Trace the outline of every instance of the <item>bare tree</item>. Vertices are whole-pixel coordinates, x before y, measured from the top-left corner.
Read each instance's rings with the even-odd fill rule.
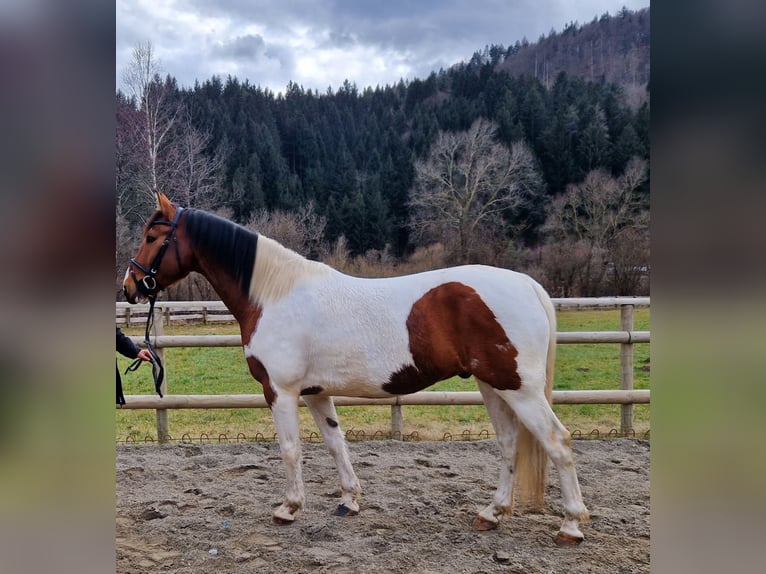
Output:
[[[446,244],[455,243],[459,262],[468,262],[481,231],[491,229],[506,229],[503,213],[520,203],[524,197],[539,190],[542,184],[533,154],[526,144],[517,141],[509,149],[496,141],[497,125],[481,117],[465,132],[440,132],[426,159],[415,163],[415,181],[410,198],[411,217],[410,226],[417,237],[427,240],[443,240]]]
[[[216,153],[211,156],[205,154],[205,150],[211,139],[209,132],[201,132],[193,127],[190,115],[184,108],[179,115],[179,120],[171,140],[166,147],[162,160],[166,193],[175,200],[184,206],[213,210],[217,205],[217,194],[220,190],[221,182],[221,170],[225,162],[222,154]]]
[[[616,178],[602,170],[592,170],[581,184],[569,186],[567,192],[554,200],[550,206],[546,229],[554,242],[577,247],[580,253],[586,248],[587,254],[578,270],[578,286],[557,286],[576,295],[596,295],[603,288],[605,275],[611,274],[613,286],[619,286],[619,291],[625,291],[632,284],[627,281],[639,275],[642,268],[648,268],[648,238],[649,210],[636,192],[646,179],[647,166],[645,161],[635,158],[629,161],[623,174]],[[553,269],[548,274],[557,274]]]
[[[270,212],[263,210],[254,215],[246,227],[260,233],[305,256],[315,256],[324,250],[322,244],[327,218],[317,213],[314,203],[311,202],[292,212],[287,212],[278,210]]]
[[[145,157],[141,150],[141,139],[136,126],[140,124],[139,113],[129,102],[118,100],[116,113],[115,148],[115,180],[117,216],[124,219],[124,225],[136,224],[147,211],[150,205],[148,196],[138,191],[142,186]]]
[[[554,235],[560,238],[565,237],[588,241],[592,245],[604,247],[625,227],[646,226],[648,214],[641,206],[635,192],[646,179],[646,161],[635,158],[628,163],[622,176],[616,178],[602,170],[594,170],[588,173],[584,181],[580,184],[570,185],[566,193],[554,200],[550,209],[547,227]]]

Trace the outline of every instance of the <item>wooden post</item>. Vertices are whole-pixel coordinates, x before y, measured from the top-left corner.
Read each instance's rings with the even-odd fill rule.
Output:
[[[168,425],[168,413],[167,409],[156,409],[156,415],[157,435],[159,443],[167,443],[170,439],[170,435]],[[163,396],[167,395],[167,384],[168,376],[167,365],[164,348],[155,348],[156,352],[162,362],[165,372],[164,378],[161,389]],[[164,334],[164,312],[161,310],[154,313],[154,322],[155,332],[157,336]]]
[[[391,405],[391,435],[392,439],[402,440],[403,434],[403,418],[402,407],[397,397],[396,403]]]
[[[125,325],[126,327],[130,327],[131,314],[131,310],[128,306],[125,309]]]
[[[631,341],[627,343],[621,343],[620,357],[621,367],[621,390],[633,390],[634,386],[634,362],[633,345]],[[625,435],[633,430],[633,404],[623,404],[621,407],[621,433]],[[621,329],[630,332],[633,330],[633,317],[634,305],[621,305]]]

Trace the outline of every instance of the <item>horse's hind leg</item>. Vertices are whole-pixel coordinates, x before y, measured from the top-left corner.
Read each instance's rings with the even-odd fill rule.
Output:
[[[542,393],[537,394],[531,386],[523,387],[517,391],[501,391],[502,396],[509,404],[519,419],[541,444],[553,462],[558,472],[565,516],[562,526],[556,537],[557,543],[562,544],[580,543],[584,538],[578,523],[588,519],[588,512],[583,502],[572,454],[570,435],[558,419]]]
[[[273,516],[274,521],[281,524],[292,523],[299,511],[303,508],[305,501],[304,487],[302,477],[302,460],[298,420],[298,397],[287,393],[280,393],[271,408],[276,429],[283,461],[286,469],[287,487],[284,502],[274,511]]]
[[[333,457],[340,475],[341,489],[341,503],[335,511],[336,515],[345,516],[358,514],[359,510],[358,498],[361,493],[360,483],[352,467],[346,442],[340,427],[335,407],[330,397],[323,397],[315,395],[307,395],[303,398],[324,438],[325,442]]]
[[[474,521],[474,528],[481,531],[496,528],[502,515],[512,513],[513,507],[514,466],[516,453],[518,428],[518,421],[508,405],[488,384],[479,381],[479,388],[492,423],[495,430],[502,460],[500,467],[498,488],[490,505],[478,513]]]

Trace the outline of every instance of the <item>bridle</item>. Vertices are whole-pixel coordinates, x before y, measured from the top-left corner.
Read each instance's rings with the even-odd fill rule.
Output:
[[[183,207],[178,207],[172,221],[162,220],[155,221],[152,225],[168,225],[170,229],[161,246],[150,267],[148,268],[141,264],[134,258],[130,258],[130,274],[136,285],[137,290],[143,295],[151,300],[156,297],[158,284],[156,278],[157,273],[162,260],[171,240],[175,242],[176,246],[176,257],[180,268],[180,256],[177,243],[177,239],[175,234],[180,215],[183,210]],[[138,280],[132,267],[135,266],[145,274],[140,280]]]
[[[136,267],[146,274],[139,282],[131,266],[130,274],[136,285],[137,290],[148,298],[150,303],[145,332],[144,342],[152,357],[152,368],[156,391],[162,399],[161,385],[164,379],[164,368],[160,359],[151,342],[149,337],[154,315],[154,308],[157,292],[157,285],[156,275],[164,255],[171,241],[176,243],[176,256],[179,267],[181,266],[176,234],[177,225],[183,208],[178,207],[172,221],[162,220],[155,221],[152,225],[168,225],[170,229],[151,265],[148,269],[133,258],[130,259],[130,265]],[[143,363],[139,357],[126,369],[126,373],[130,371],[134,371]]]

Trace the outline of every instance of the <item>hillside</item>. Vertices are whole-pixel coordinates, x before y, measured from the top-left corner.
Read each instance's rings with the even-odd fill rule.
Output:
[[[603,78],[606,82],[621,85],[630,104],[635,108],[646,100],[646,87],[649,80],[650,62],[650,26],[649,7],[635,12],[624,9],[615,16],[603,15],[587,24],[570,23],[560,32],[553,31],[534,44],[523,40],[508,48],[502,61],[497,63],[496,68],[514,75],[527,75],[539,79],[546,87],[550,87],[559,73],[563,71],[572,76],[578,76],[590,81],[597,81]]]

